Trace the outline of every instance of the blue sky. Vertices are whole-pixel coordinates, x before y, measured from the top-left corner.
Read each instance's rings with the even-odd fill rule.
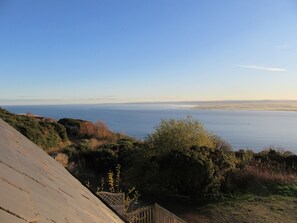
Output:
[[[0,104],[38,104],[83,103],[203,100],[250,100],[273,99],[297,99],[297,1],[291,0],[135,0],[90,0],[86,1],[68,0],[0,0]]]

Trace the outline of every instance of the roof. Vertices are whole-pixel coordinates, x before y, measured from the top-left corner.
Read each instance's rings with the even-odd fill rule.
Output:
[[[62,165],[57,162],[36,145],[9,125],[0,119],[0,222],[11,223],[39,222],[46,223],[104,223],[102,222],[112,223],[123,222],[118,216],[95,196],[67,171]]]

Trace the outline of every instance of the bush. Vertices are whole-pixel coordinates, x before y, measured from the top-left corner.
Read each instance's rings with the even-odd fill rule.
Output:
[[[92,150],[83,151],[79,152],[75,158],[80,168],[94,171],[98,173],[102,173],[107,171],[113,168],[117,164],[118,158],[117,154],[111,150],[105,149],[104,150],[100,150],[90,151]]]
[[[287,152],[277,151],[270,148],[269,150],[265,150],[261,152],[257,153],[250,151],[238,150],[240,151],[235,152],[236,156],[239,160],[238,171],[235,172],[231,179],[231,183],[234,189],[242,191],[257,191],[261,188],[270,187],[276,184],[282,185],[291,184],[297,184],[297,176],[296,172],[297,162],[297,156]]]
[[[59,124],[63,125],[66,129],[68,135],[73,136],[77,136],[79,135],[79,131],[80,125],[83,121],[83,120],[68,118],[63,118],[58,121]]]
[[[235,168],[236,160],[233,153],[227,153],[221,150],[211,150],[205,147],[179,150],[173,150],[168,153],[163,155],[159,161],[160,171],[159,169],[161,182],[164,188],[170,192],[183,195],[187,195],[194,198],[216,198],[222,193],[222,186],[225,182],[229,173],[231,173]]]
[[[66,129],[68,134],[75,137],[84,138],[95,138],[99,140],[115,141],[119,138],[121,138],[121,134],[116,134],[109,130],[107,126],[107,125],[102,122],[98,121],[95,124],[91,122],[78,119],[64,118],[59,120],[59,123],[63,125]]]
[[[1,118],[20,132],[36,144],[46,150],[53,147],[59,147],[59,145],[68,141],[66,130],[63,126],[58,123],[52,121],[48,121],[45,119],[38,119],[33,116],[21,115],[16,115],[5,110],[0,108],[0,118]]]
[[[183,195],[188,196],[196,200],[207,199],[211,199],[219,197],[226,188],[225,186],[228,181],[230,176],[236,168],[237,160],[233,152],[216,149],[210,149],[206,147],[193,147],[189,149],[175,149],[159,154],[152,154],[149,149],[145,148],[134,151],[134,155],[130,154],[130,161],[130,165],[126,166],[125,175],[130,184],[137,186],[143,194],[154,194],[159,196],[166,195]],[[126,158],[125,162],[129,162]]]
[[[190,117],[185,118],[187,119],[172,120],[162,120],[161,123],[152,134],[148,136],[143,147],[130,156],[134,163],[127,168],[127,176],[132,184],[136,185],[144,193],[180,195],[186,195],[196,199],[215,198],[219,196],[226,187],[229,175],[236,169],[237,159],[231,149],[230,145],[220,138],[206,131],[201,124]]]
[[[215,144],[211,134],[204,129],[203,125],[199,122],[194,120],[189,116],[187,118],[175,120],[176,119],[165,120],[165,119],[161,121],[160,125],[156,127],[155,132],[149,135],[146,141],[155,149],[159,151],[169,151],[175,149],[180,150],[184,149],[188,149],[193,146],[213,148],[215,147]]]
[[[265,162],[263,163],[259,161],[255,161],[246,165],[238,171],[232,176],[232,185],[236,190],[243,191],[261,192],[263,188],[269,188],[275,185],[297,185],[297,174],[279,170],[275,170],[278,165],[272,162],[272,163]]]

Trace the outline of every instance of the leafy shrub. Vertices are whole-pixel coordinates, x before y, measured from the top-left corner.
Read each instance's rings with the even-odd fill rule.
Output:
[[[34,118],[34,116],[20,115],[16,115],[5,110],[0,108],[0,117],[9,124],[19,131],[29,139],[41,147],[45,150],[54,147],[59,147],[59,145],[68,141],[66,130],[63,126],[58,123],[51,121],[50,122],[46,120]]]
[[[167,120],[163,119],[160,124],[160,125],[156,127],[155,131],[149,135],[146,141],[155,149],[159,151],[169,151],[175,149],[180,150],[189,148],[193,146],[197,146],[200,147],[205,146],[209,148],[214,148],[215,146],[213,139],[211,134],[204,129],[203,125],[199,122],[194,120],[189,116],[184,119],[173,119]]]
[[[71,136],[77,136],[79,135],[79,131],[81,123],[85,121],[84,120],[68,118],[63,118],[59,120],[58,123],[62,125],[66,128],[67,134]]]
[[[59,123],[63,125],[66,129],[68,134],[74,137],[85,138],[94,138],[102,140],[112,141],[116,141],[118,138],[122,138],[120,134],[116,134],[109,130],[106,124],[102,122],[98,121],[95,124],[91,122],[78,119],[64,118],[59,120]]]
[[[220,138],[206,131],[201,124],[190,117],[184,119],[172,120],[162,120],[160,124],[153,133],[149,135],[145,142],[140,148],[133,151],[124,161],[126,168],[124,172],[127,179],[132,185],[136,185],[143,193],[187,195],[193,198],[214,198],[219,196],[229,176],[236,169],[237,159],[231,149],[230,145]]]
[[[167,188],[175,189],[179,194],[185,194],[197,198],[214,198],[220,195],[222,185],[226,179],[227,174],[235,168],[234,161],[232,155],[218,150],[211,150],[205,147],[202,147],[189,150],[185,149],[179,151],[173,150],[163,156],[160,161],[160,170],[162,182],[167,184]]]
[[[115,166],[116,166],[118,158],[117,154],[114,151],[105,149],[103,150],[94,150],[96,151],[88,150],[77,153],[77,156],[73,158],[75,158],[77,162],[80,166],[79,168],[83,168],[88,170],[92,170],[101,173],[105,172],[111,169]]]

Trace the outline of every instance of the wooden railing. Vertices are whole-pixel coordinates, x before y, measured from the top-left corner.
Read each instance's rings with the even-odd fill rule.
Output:
[[[101,191],[96,193],[99,197],[112,207],[118,214],[123,215],[125,214],[125,193],[113,193]]]
[[[126,215],[126,219],[131,223],[153,223],[153,216],[154,206],[152,205],[153,206],[149,206],[142,208],[140,208],[132,212],[127,213]]]
[[[154,223],[185,223],[187,222],[178,217],[171,212],[157,204],[155,204],[154,207]]]
[[[103,200],[107,203],[118,213],[124,217],[131,223],[185,223],[187,222],[183,220],[164,208],[157,204],[137,209],[137,210],[131,212],[125,213],[125,194],[123,193],[114,193],[106,192],[100,191],[102,192],[97,192],[97,195]]]
[[[157,204],[152,205],[154,206],[150,206],[143,208],[141,208],[135,211],[126,214],[126,217],[129,222],[134,223],[185,223],[187,222],[183,220],[164,208]]]

